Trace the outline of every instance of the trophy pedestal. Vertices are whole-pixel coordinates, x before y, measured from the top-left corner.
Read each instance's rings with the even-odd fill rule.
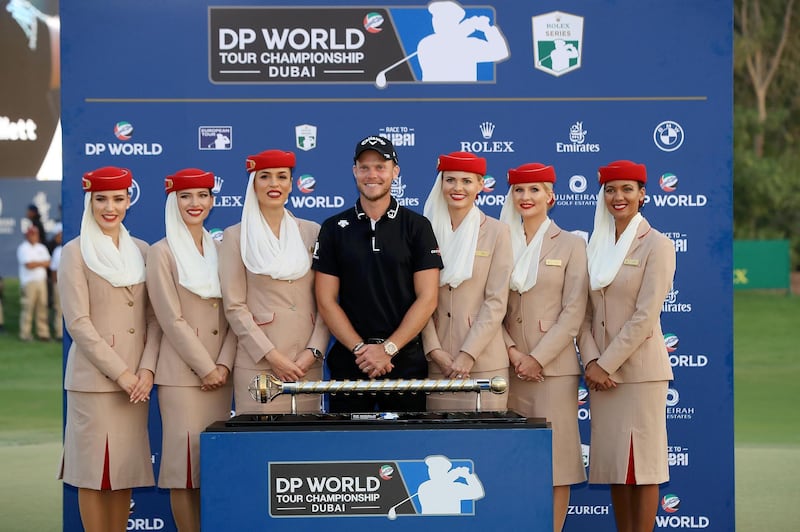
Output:
[[[496,412],[452,412],[321,414],[244,414],[214,424],[201,434],[202,522],[203,530],[313,530],[370,531],[388,529],[421,531],[461,530],[552,530],[552,475],[551,430],[544,419],[529,419],[510,411]]]

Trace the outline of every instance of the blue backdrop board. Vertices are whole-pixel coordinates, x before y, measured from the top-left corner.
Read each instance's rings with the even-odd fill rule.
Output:
[[[662,489],[656,528],[734,529],[732,382],[732,1],[576,0],[521,2],[462,1],[462,22],[433,21],[426,1],[395,0],[386,5],[357,0],[289,2],[222,0],[210,5],[192,0],[122,2],[87,0],[62,4],[62,45],[65,240],[77,235],[82,206],[79,176],[85,171],[110,164],[130,167],[135,177],[134,200],[125,224],[133,234],[151,243],[163,237],[163,176],[192,165],[216,173],[215,204],[208,227],[220,230],[239,221],[246,180],[244,157],[268,148],[292,149],[298,154],[295,181],[289,207],[297,216],[320,221],[353,203],[356,197],[351,170],[354,142],[369,134],[387,134],[397,145],[401,174],[392,191],[400,203],[420,212],[434,179],[437,154],[458,150],[475,152],[487,158],[489,175],[478,201],[485,213],[497,217],[507,191],[506,171],[525,162],[540,161],[555,165],[557,204],[550,216],[565,229],[590,232],[597,198],[596,168],[616,159],[631,159],[648,165],[647,201],[643,213],[653,226],[673,239],[678,255],[675,282],[663,306],[662,323],[676,378],[670,386],[667,410],[671,479]],[[585,485],[574,488],[566,530],[613,530],[613,520],[608,489]],[[129,529],[174,530],[165,491],[136,490]],[[65,489],[65,530],[80,530],[75,491]],[[590,406],[582,389],[579,412],[582,438],[588,455]],[[151,431],[155,468],[160,457],[160,420],[153,404]]]

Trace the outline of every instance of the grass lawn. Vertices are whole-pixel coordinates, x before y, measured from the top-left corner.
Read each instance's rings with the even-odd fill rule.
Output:
[[[792,401],[800,375],[800,354],[791,334],[800,324],[800,298],[765,294],[736,293],[734,298],[735,360],[734,380],[735,392],[736,496],[737,531],[752,532],[793,530],[800,521],[800,507],[794,500],[797,479],[800,475],[800,416]],[[61,451],[61,348],[55,343],[23,343],[16,340],[17,307],[18,296],[13,281],[6,279],[6,325],[12,331],[0,337],[0,465],[0,522],[4,531],[61,531],[61,483],[55,479]],[[712,487],[714,479],[705,479]]]
[[[794,403],[794,396],[800,380],[800,349],[793,333],[800,331],[800,297],[753,293],[736,293],[734,301],[734,374],[735,440],[736,444],[800,445],[800,412]]]

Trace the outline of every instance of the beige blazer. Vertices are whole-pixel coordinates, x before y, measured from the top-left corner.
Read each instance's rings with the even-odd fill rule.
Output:
[[[512,290],[509,294],[507,313],[504,322],[504,339],[507,347],[516,346],[519,350],[532,356],[542,365],[544,375],[581,375],[581,370],[574,342],[585,316],[587,303],[588,279],[586,245],[584,239],[565,231],[552,222],[542,242],[536,285],[523,294]]]
[[[276,280],[267,275],[255,274],[246,269],[241,258],[240,245],[241,223],[225,229],[219,256],[220,277],[225,313],[231,326],[238,338],[238,343],[235,367],[261,370],[270,368],[264,356],[274,348],[292,360],[296,360],[298,354],[309,346],[326,353],[329,336],[329,331],[317,312],[314,291],[314,272],[311,268],[302,278],[294,281]],[[313,222],[297,219],[301,235],[310,257],[320,226]],[[320,365],[318,360],[313,367]]]
[[[161,340],[158,363],[156,368],[155,383],[176,386],[201,386],[201,378],[214,370],[219,363],[232,370],[236,347],[236,338],[225,317],[221,298],[204,299],[180,285],[176,261],[165,238],[149,248],[147,256],[147,287],[150,300],[163,333]]]
[[[605,289],[589,291],[591,304],[587,308],[587,314],[578,340],[578,344],[584,366],[593,359],[617,382],[639,382],[673,380],[673,374],[664,342],[660,321],[660,314],[665,298],[672,286],[676,263],[675,249],[671,240],[651,227],[644,219],[639,225],[636,237],[614,280]]]
[[[472,371],[476,373],[508,367],[509,363],[502,335],[502,321],[506,311],[509,281],[513,265],[513,255],[508,225],[481,213],[481,223],[478,237],[472,277],[455,288],[445,285],[439,287],[437,308],[421,333],[425,354],[441,348],[455,357],[461,350],[476,359]]]
[[[155,373],[161,332],[149,301],[144,282],[128,287],[114,287],[104,279],[89,269],[82,259],[79,236],[64,246],[58,275],[60,281],[58,285],[66,327],[72,338],[65,371],[65,389],[70,391],[93,392],[121,391],[115,381],[127,370],[135,373],[141,369],[147,369]],[[144,241],[133,238],[144,258],[149,247]]]

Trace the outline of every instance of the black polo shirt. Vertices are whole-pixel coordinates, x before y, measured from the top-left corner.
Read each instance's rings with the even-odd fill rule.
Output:
[[[360,200],[351,208],[327,219],[322,225],[314,252],[312,269],[340,278],[339,303],[355,329],[364,338],[386,338],[396,330],[410,307],[416,299],[413,278],[414,272],[435,268],[439,269],[443,267],[437,243],[430,223],[425,217],[399,205],[392,196],[389,209],[376,223],[373,230],[371,221],[361,207]]]

